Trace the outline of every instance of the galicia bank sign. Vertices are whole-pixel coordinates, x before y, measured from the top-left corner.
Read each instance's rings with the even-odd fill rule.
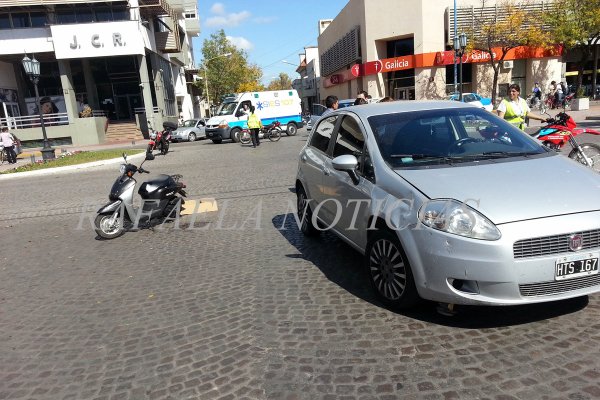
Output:
[[[117,22],[70,25],[51,25],[51,30],[56,59],[68,59],[124,55],[145,54],[145,49],[142,35],[139,30],[137,21],[122,21]]]

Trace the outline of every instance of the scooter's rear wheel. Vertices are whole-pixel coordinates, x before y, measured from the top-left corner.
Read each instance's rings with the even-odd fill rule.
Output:
[[[580,145],[582,151],[585,155],[590,161],[592,165],[587,165],[586,161],[578,151],[574,149],[569,153],[568,157],[577,161],[591,168],[596,172],[600,172],[600,146],[596,144],[592,143],[584,143]]]
[[[100,214],[96,216],[94,223],[95,227],[95,231],[97,235],[105,239],[111,239],[115,238],[119,236],[124,233],[124,228],[122,223],[122,219],[117,215],[113,224],[111,221],[113,214]]]

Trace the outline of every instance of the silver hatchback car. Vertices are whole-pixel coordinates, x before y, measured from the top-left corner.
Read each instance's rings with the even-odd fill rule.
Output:
[[[302,233],[313,236],[324,230],[330,230],[364,255],[365,270],[378,297],[389,306],[400,308],[412,306],[421,298],[452,304],[509,305],[543,302],[582,296],[600,291],[598,260],[600,256],[600,174],[546,148],[523,132],[483,109],[460,103],[443,101],[429,102],[412,101],[363,105],[340,109],[318,120],[300,156],[296,182],[298,213]]]

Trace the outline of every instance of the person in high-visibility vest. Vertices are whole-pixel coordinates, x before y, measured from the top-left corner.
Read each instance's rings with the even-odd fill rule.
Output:
[[[509,87],[509,93],[510,99],[503,99],[497,109],[497,115],[522,130],[525,130],[525,118],[536,119],[544,122],[548,119],[532,112],[524,99],[520,97],[520,86],[517,84],[511,84]]]
[[[249,110],[249,114],[247,122],[249,130],[250,128],[253,145],[254,149],[255,148],[260,145],[259,136],[259,132],[262,127],[262,123],[260,119],[255,112],[255,107],[251,105]]]

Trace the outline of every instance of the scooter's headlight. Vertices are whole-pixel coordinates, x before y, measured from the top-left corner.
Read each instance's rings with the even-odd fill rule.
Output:
[[[126,166],[125,164],[121,164],[120,166],[120,170],[119,168],[121,174],[124,174],[126,170]]]

